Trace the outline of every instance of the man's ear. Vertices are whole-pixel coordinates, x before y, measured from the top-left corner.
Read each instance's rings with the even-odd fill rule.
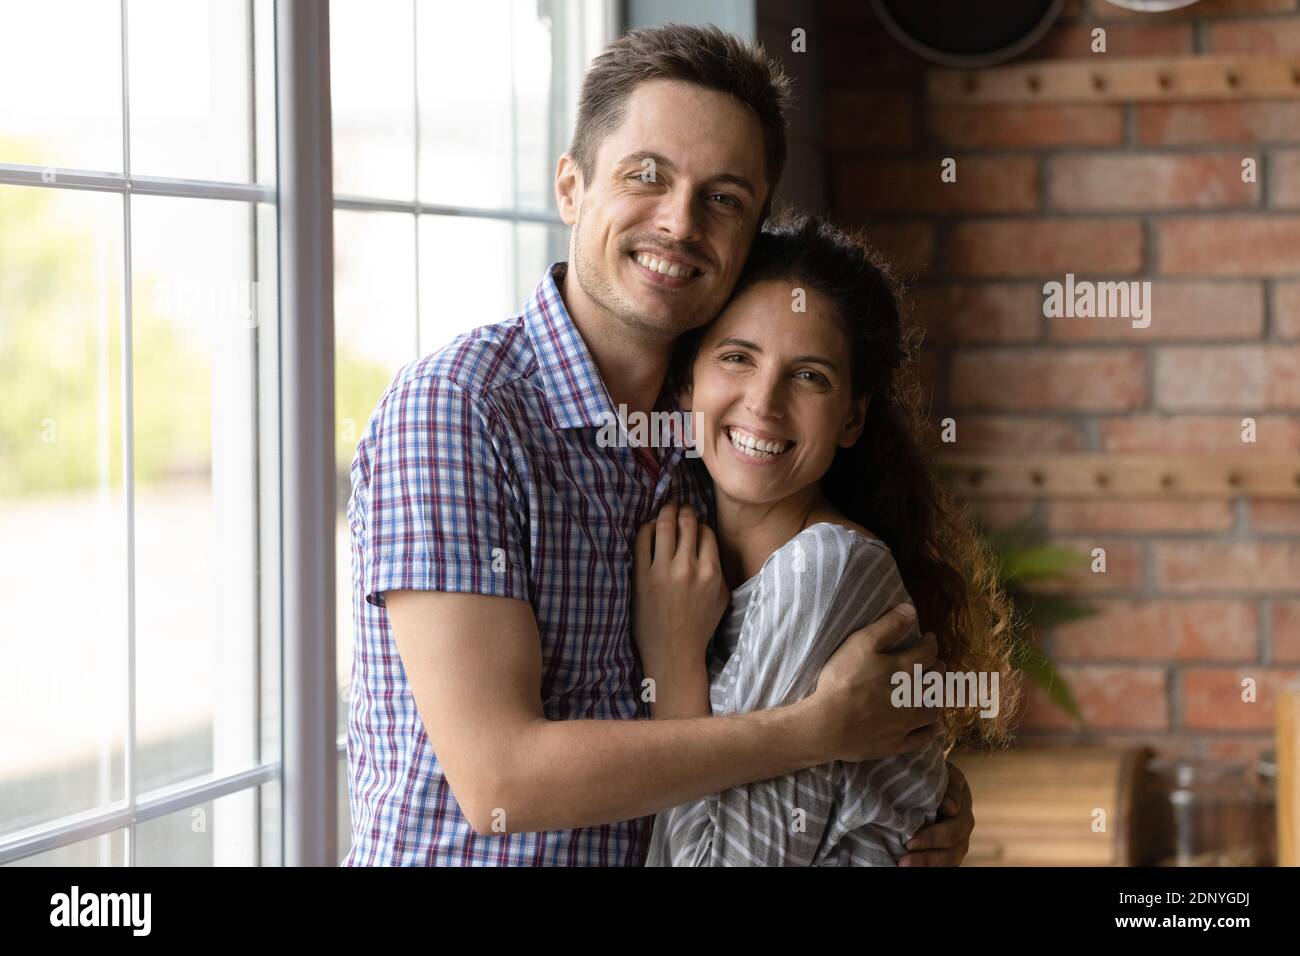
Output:
[[[842,429],[838,444],[843,447],[852,447],[860,436],[865,424],[865,416],[871,397],[865,395],[853,400],[849,414]]]
[[[566,152],[558,160],[555,178],[555,196],[559,213],[564,223],[571,226],[576,223],[585,185],[580,167],[571,155]]]

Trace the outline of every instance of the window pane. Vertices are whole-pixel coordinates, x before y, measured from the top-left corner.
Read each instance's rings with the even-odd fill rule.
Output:
[[[9,863],[9,867],[81,867],[86,866],[109,867],[120,867],[125,865],[126,830],[117,830],[112,832]]]
[[[554,226],[531,223],[521,223],[516,226],[518,241],[517,292],[517,303],[512,311],[520,309],[542,279],[546,270],[551,264],[568,258],[569,227],[565,226]]]
[[[0,162],[118,172],[122,169],[121,55],[119,5],[95,0],[0,0],[0,125]]]
[[[331,65],[334,183],[335,194],[408,199],[414,198],[415,144],[415,84],[412,0],[331,0]]]
[[[350,466],[357,445],[381,394],[399,368],[416,357],[415,232],[413,214],[335,211],[336,454],[336,640],[338,687],[337,732],[345,735],[348,712],[346,690],[350,677],[353,643],[351,555],[346,509],[350,490]]]
[[[126,720],[126,525],[122,465],[122,198],[116,195],[0,185],[0,543],[0,601],[4,608],[0,637],[0,759],[0,833],[8,833],[123,799],[123,760]]]
[[[553,57],[552,31],[563,27],[553,22],[564,17],[564,13],[549,14],[545,12],[565,4],[511,3],[510,8],[512,17],[513,47],[511,56],[515,99],[515,146],[513,157],[516,188],[516,208],[543,210],[555,208],[553,182],[555,163],[566,148],[572,113],[553,100],[557,79],[561,85],[564,79],[555,75],[564,65],[562,58]]]
[[[130,0],[128,11],[129,42],[128,51],[132,173],[182,178],[248,182],[251,176],[249,88],[250,84],[249,25],[247,3],[224,0]]]
[[[247,789],[139,824],[136,828],[137,843],[134,862],[136,866],[247,866],[274,865],[263,858],[268,840],[263,825],[269,816],[276,819],[273,830],[278,844],[279,786],[275,784]]]
[[[507,318],[520,308],[514,289],[513,225],[509,222],[461,217],[421,216],[420,221],[420,321],[421,349],[425,354],[434,351],[462,332]]]
[[[420,199],[427,202],[491,208],[509,208],[514,194],[511,171],[513,155],[510,40],[512,3],[431,3],[417,5],[420,113]]]
[[[141,792],[197,775],[244,769],[257,762],[258,716],[255,342],[257,290],[252,281],[252,207],[244,203],[153,197],[133,198],[136,562],[137,694]]]

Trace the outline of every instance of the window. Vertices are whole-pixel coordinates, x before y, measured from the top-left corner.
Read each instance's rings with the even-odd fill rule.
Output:
[[[282,441],[281,335],[278,218],[275,0],[0,0],[0,87],[11,92],[0,101],[0,541],[0,600],[0,716],[11,729],[0,748],[0,862],[9,865],[277,865],[285,858],[282,754],[282,515],[296,504],[279,479],[292,443]],[[339,857],[350,839],[345,738],[352,645],[350,552],[346,516],[350,460],[378,397],[399,367],[464,331],[512,315],[568,244],[550,189],[556,157],[566,148],[586,62],[615,34],[617,4],[603,0],[502,0],[457,6],[401,0],[333,0],[329,7],[334,169],[337,726],[309,728],[337,756]]]
[[[0,861],[27,865],[272,864],[279,863],[279,625],[270,611],[276,580],[275,460],[258,443],[274,434],[276,379],[276,210],[272,3],[58,0],[0,5],[0,84],[7,92],[0,107],[0,541],[0,601],[0,718],[8,729],[0,755]]]

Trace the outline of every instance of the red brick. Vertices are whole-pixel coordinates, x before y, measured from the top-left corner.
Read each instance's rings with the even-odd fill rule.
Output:
[[[1133,591],[1142,587],[1145,578],[1142,543],[1138,541],[1100,536],[1068,536],[1053,533],[1050,544],[1079,553],[1085,560],[1075,567],[1048,581],[1033,583],[1033,592],[1046,594],[1086,595]],[[1106,571],[1092,571],[1092,550],[1102,547],[1105,551]]]
[[[1166,674],[1164,669],[1091,665],[1063,665],[1059,670],[1085,718],[1088,730],[1165,730],[1168,726],[1168,706],[1166,690]],[[1072,728],[1077,726],[1071,717],[1054,705],[1040,688],[1026,684],[1028,701],[1022,727],[1026,729]]]
[[[1183,712],[1183,727],[1193,729],[1271,730],[1274,725],[1277,701],[1280,691],[1300,678],[1300,671],[1272,669],[1259,666],[1234,669],[1187,669],[1181,673]],[[1243,681],[1246,677],[1255,680],[1255,701],[1243,701]]]
[[[1300,535],[1300,501],[1274,499],[1256,499],[1249,502],[1250,526],[1252,532],[1294,534]]]
[[[1074,211],[1118,211],[1189,208],[1239,208],[1259,205],[1260,186],[1257,182],[1242,182],[1241,157],[1234,153],[1207,155],[1063,155],[1053,159],[1050,168],[1050,204],[1056,209]]]
[[[1173,600],[1137,601],[1099,598],[1090,602],[1099,608],[1099,614],[1057,627],[1052,646],[1052,657],[1057,660],[1124,658],[1139,660],[1191,660],[1202,659],[1255,661],[1258,655],[1258,613],[1254,604],[1246,601],[1220,600]]]
[[[823,118],[824,140],[831,151],[869,151],[880,148],[907,148],[915,145],[918,103],[916,96],[904,93],[864,91],[849,89],[828,89],[823,95]]]
[[[951,390],[953,407],[992,411],[1125,411],[1143,407],[1147,400],[1145,352],[1139,349],[1104,349],[1070,350],[1028,348],[1020,349],[970,349],[953,355]]]
[[[1300,216],[1196,216],[1163,218],[1156,221],[1159,253],[1159,272],[1168,275],[1280,275],[1300,273]]]
[[[1274,151],[1269,157],[1271,189],[1270,203],[1273,207],[1281,209],[1300,209],[1300,150]]]
[[[1189,416],[1141,415],[1121,418],[1103,418],[1098,424],[1100,442],[1102,451],[1121,453],[1161,453],[1196,454],[1220,452],[1240,452],[1249,449],[1275,453],[1300,452],[1300,421],[1289,415],[1254,415],[1257,427],[1255,444],[1241,442],[1242,427],[1240,415]]]
[[[1004,529],[1016,524],[1030,516],[1034,510],[1034,501],[1030,499],[972,499],[967,502],[973,517],[977,519],[983,528],[990,530]]]
[[[1239,591],[1249,593],[1277,591],[1300,591],[1300,543],[1293,542],[1260,540],[1252,542],[1197,541],[1193,542],[1153,542],[1156,586],[1171,593],[1195,593],[1201,591]]]
[[[935,232],[932,224],[920,221],[905,222],[883,222],[866,224],[863,229],[870,243],[886,256],[904,279],[911,277],[925,277],[933,271],[935,251]],[[850,218],[849,225],[856,225]]]
[[[928,130],[940,144],[968,148],[1036,148],[1058,146],[1105,146],[1121,144],[1124,140],[1123,113],[1121,106],[1107,105],[1033,105],[1023,106],[945,107],[933,106],[926,112]]]
[[[1116,501],[1058,500],[1049,502],[1048,527],[1063,531],[1111,531],[1134,532],[1163,531],[1218,531],[1231,529],[1233,522],[1231,504],[1225,500],[1196,500]]]
[[[1300,52],[1300,19],[1273,18],[1256,20],[1230,21],[1209,24],[1206,29],[1206,52],[1216,54],[1285,55]]]
[[[1103,52],[1094,52],[1092,31],[1098,26],[1092,23],[1066,24],[1052,27],[1041,41],[1033,46],[1022,59],[1051,59],[1096,57],[1101,55],[1118,56],[1154,56],[1188,54],[1194,51],[1193,24],[1183,23],[1151,23],[1109,24],[1105,26],[1105,48]]]
[[[939,447],[966,454],[975,453],[1021,451],[1046,451],[1079,452],[1086,449],[1086,440],[1080,425],[1075,422],[1056,418],[1021,416],[1001,416],[965,414],[955,416],[957,441],[953,445]]]
[[[947,245],[949,267],[953,274],[971,276],[1049,276],[1058,279],[1066,273],[1134,273],[1143,267],[1143,237],[1141,223],[1136,219],[1053,219],[1017,219],[977,220],[958,224],[949,233]]]
[[[941,179],[942,168],[939,158],[930,159],[838,161],[832,166],[837,211],[850,216],[893,212],[916,213],[972,213],[1029,211],[1040,206],[1039,170],[1037,160],[1025,157],[961,157],[955,162],[956,181],[946,182]]]
[[[1300,281],[1275,282],[1274,291],[1274,306],[1275,328],[1277,335],[1282,338],[1300,338]]]
[[[1240,339],[1263,338],[1265,316],[1264,287],[1260,281],[1214,280],[1152,280],[1150,303],[1150,323],[1146,328],[1134,327],[1132,320],[1067,317],[1048,318],[1049,338],[1061,341],[1120,341],[1135,342]]]
[[[846,29],[824,31],[819,59],[824,71],[822,81],[826,88],[857,88],[874,90],[891,89],[901,90],[918,83],[928,66],[927,62],[902,46],[883,30]]]
[[[1138,142],[1147,145],[1174,145],[1208,143],[1300,142],[1300,101],[1289,100],[1271,101],[1246,101],[1136,104]]]
[[[1150,20],[1157,19],[1161,21],[1184,18],[1203,18],[1258,13],[1281,13],[1295,11],[1297,0],[1200,0],[1192,5],[1155,13],[1126,9],[1104,0],[1090,0],[1090,10],[1096,18],[1104,20],[1117,19]]]
[[[1168,410],[1267,409],[1300,409],[1300,346],[1264,345],[1167,347],[1157,351],[1155,369],[1155,398],[1157,406]]]
[[[1273,601],[1271,607],[1270,630],[1271,636],[1272,660],[1282,663],[1300,663],[1300,601]]]
[[[930,341],[939,344],[1019,342],[1040,339],[1042,326],[1042,297],[1037,285],[1022,283],[951,283],[946,285],[918,287],[911,292],[915,318],[925,327]]]

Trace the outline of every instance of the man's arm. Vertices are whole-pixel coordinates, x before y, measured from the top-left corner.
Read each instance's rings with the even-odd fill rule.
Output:
[[[672,720],[547,720],[540,702],[541,665],[540,640],[531,606],[525,601],[474,594],[425,591],[384,592],[399,650],[424,726],[461,810],[478,833],[490,833],[579,828],[643,816],[748,782],[767,779],[838,759],[858,759],[862,750],[925,746],[936,729],[932,714],[886,707],[887,714],[864,706],[860,698],[874,696],[906,655],[876,655],[874,646],[892,644],[911,622],[892,612],[845,644],[838,669],[827,679],[827,690],[790,706],[745,714]],[[872,657],[890,662],[878,673]],[[862,694],[869,681],[873,694]]]

